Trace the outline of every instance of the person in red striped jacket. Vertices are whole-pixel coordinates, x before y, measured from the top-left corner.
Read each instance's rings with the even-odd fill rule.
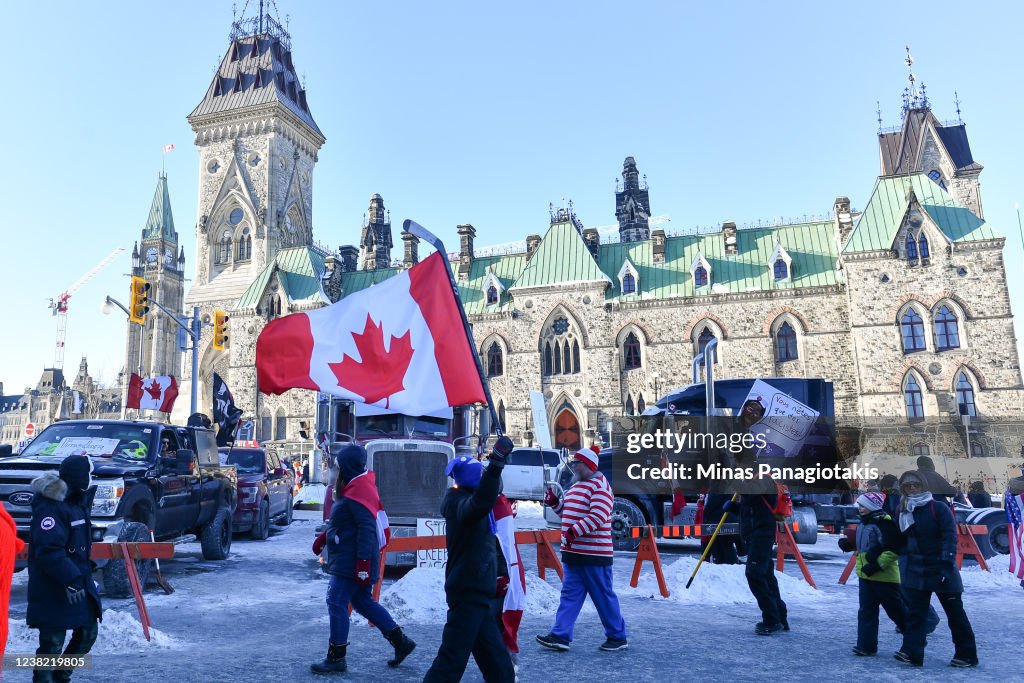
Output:
[[[569,651],[575,623],[585,599],[589,595],[597,610],[605,630],[606,640],[598,649],[606,652],[624,650],[628,647],[626,628],[612,583],[612,565],[614,549],[611,533],[613,494],[607,478],[598,471],[599,447],[593,446],[577,451],[570,465],[575,476],[573,484],[560,502],[552,489],[548,489],[545,501],[561,518],[562,541],[561,546],[564,577],[558,610],[550,633],[537,636],[537,641],[545,647],[560,651]]]

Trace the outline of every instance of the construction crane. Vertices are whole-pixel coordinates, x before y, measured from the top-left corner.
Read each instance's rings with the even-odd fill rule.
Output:
[[[59,295],[56,299],[50,299],[49,307],[52,313],[57,319],[57,329],[54,368],[62,370],[64,359],[64,353],[67,325],[68,304],[71,296],[111,263],[118,254],[124,251],[124,247],[117,247],[113,251],[86,273],[76,282]]]

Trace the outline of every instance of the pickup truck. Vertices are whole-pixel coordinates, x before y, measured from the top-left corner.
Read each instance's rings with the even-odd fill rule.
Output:
[[[183,427],[148,421],[76,420],[58,422],[46,428],[17,456],[0,458],[0,500],[17,524],[18,536],[27,541],[31,519],[32,481],[44,471],[57,469],[65,457],[74,454],[86,454],[94,460],[92,512],[93,542],[142,542],[151,540],[151,534],[166,539],[194,533],[200,541],[205,560],[224,560],[229,555],[232,537],[232,518],[237,502],[237,469],[232,465],[220,466],[214,432],[202,427]],[[102,572],[105,593],[117,597],[130,596],[130,588],[123,561],[103,563]],[[135,565],[144,586],[152,560],[140,560]]]

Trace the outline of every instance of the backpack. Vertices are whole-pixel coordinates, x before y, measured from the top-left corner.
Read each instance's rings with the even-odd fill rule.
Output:
[[[792,515],[793,511],[792,499],[787,486],[774,481],[776,489],[776,504],[771,510],[776,520],[783,521]],[[767,499],[762,496],[765,505],[769,507]]]

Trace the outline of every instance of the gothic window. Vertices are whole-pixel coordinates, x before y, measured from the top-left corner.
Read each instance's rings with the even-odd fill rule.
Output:
[[[929,244],[926,235],[922,232],[918,239],[918,252],[920,256],[921,265],[928,265],[930,257],[930,253]]]
[[[916,265],[918,258],[917,242],[912,235],[908,233],[905,241],[906,255],[907,260],[910,262],[910,265]]]
[[[240,208],[235,208],[230,212],[228,220],[230,224],[235,225],[241,222],[244,216],[244,211]]]
[[[708,285],[708,279],[707,270],[702,266],[698,266],[694,271],[694,287],[700,287]]]
[[[285,440],[287,437],[287,420],[285,415],[281,412],[276,415],[275,438],[278,440]]]
[[[986,453],[985,448],[983,444],[976,441],[971,443],[971,457],[985,457]]]
[[[709,327],[704,327],[698,338],[698,354],[702,354],[710,341],[716,337]],[[715,354],[715,362],[717,362],[717,348]]]
[[[775,280],[783,280],[789,278],[789,270],[786,261],[780,258],[775,261],[774,266],[774,276]]]
[[[492,342],[487,351],[487,363],[488,377],[494,377],[503,375],[503,358],[501,348],[497,342]]]
[[[557,375],[562,373],[562,367],[561,360],[562,362],[561,343],[556,342],[554,346],[554,351],[553,355],[554,365],[553,373]]]
[[[554,319],[544,330],[540,343],[540,347],[543,357],[543,375],[547,377],[555,375],[566,375],[580,372],[580,349],[577,331],[574,324],[565,317],[560,316]]]
[[[923,320],[919,313],[913,308],[908,308],[902,317],[900,324],[903,349],[904,353],[908,353],[925,350],[926,346]]]
[[[260,431],[259,440],[262,442],[272,440],[272,419],[270,414],[268,411],[264,411],[261,416],[260,421]]]
[[[242,261],[251,259],[251,238],[248,227],[244,228],[238,241],[237,256],[237,260]]]
[[[777,361],[786,361],[798,359],[798,354],[797,337],[794,329],[788,322],[784,322],[779,328],[776,337],[776,357]]]
[[[636,282],[634,276],[630,273],[626,273],[622,279],[622,294],[631,294],[636,292]]]
[[[567,318],[562,317],[555,320],[552,326],[552,330],[555,335],[561,335],[565,334],[568,330],[569,326]]]
[[[551,376],[554,372],[553,368],[551,343],[546,341],[544,348],[544,365],[543,372],[544,376]]]
[[[935,318],[934,323],[936,347],[938,351],[959,348],[960,344],[958,329],[958,319],[948,306],[943,305],[940,309]]]
[[[923,394],[915,376],[911,373],[907,377],[905,382],[903,391],[907,417],[912,420],[924,418],[923,398]]]
[[[487,305],[492,305],[498,303],[498,296],[497,287],[493,286],[488,287],[486,297]]]
[[[217,263],[222,264],[229,263],[231,259],[232,243],[231,235],[229,231],[225,231],[221,238],[217,255]]]
[[[634,406],[633,401],[631,396],[628,396],[626,400],[625,407],[625,415],[630,416],[634,415]]]
[[[972,384],[968,378],[965,372],[961,371],[958,375],[955,390],[958,407],[960,415],[972,416],[976,416],[975,392]]]
[[[505,433],[507,429],[506,426],[506,418],[505,407],[503,402],[499,402],[497,411],[498,421],[500,426],[503,433]]]
[[[912,450],[912,455],[917,457],[924,456],[930,456],[930,449],[929,445],[923,442],[918,442],[913,445]]]
[[[641,359],[640,342],[636,335],[631,331],[627,336],[623,344],[624,370],[636,369],[641,367]]]
[[[573,373],[579,373],[581,365],[580,362],[580,349],[578,341],[573,340]]]
[[[646,409],[646,405],[644,399],[641,394],[638,399],[637,406],[637,410],[638,414],[642,414]]]
[[[565,374],[570,374],[572,371],[572,367],[571,348],[567,340],[563,345],[563,370]]]

